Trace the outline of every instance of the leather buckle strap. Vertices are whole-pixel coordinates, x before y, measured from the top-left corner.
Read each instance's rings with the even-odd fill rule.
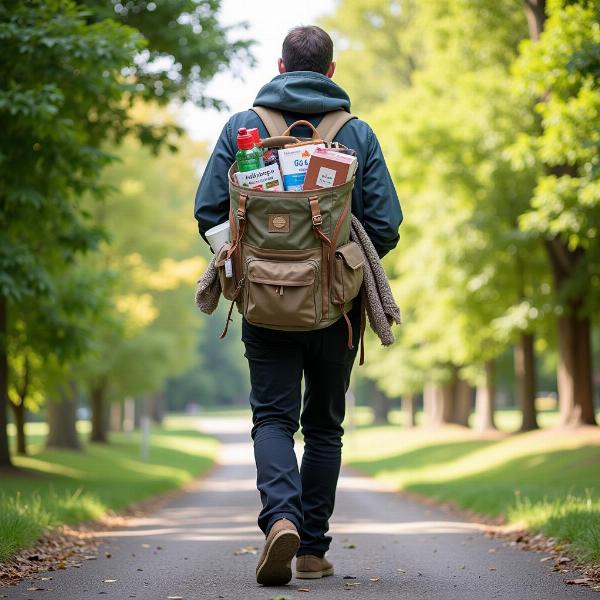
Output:
[[[315,237],[319,237],[325,241],[330,244],[329,238],[323,233],[321,228],[323,223],[323,220],[317,196],[310,196],[308,200],[310,208],[313,227],[315,231]]]
[[[237,230],[237,234],[226,255],[226,259],[230,259],[233,254],[237,248],[245,232],[246,220],[246,206],[248,198],[246,194],[241,193],[239,196],[239,204],[237,212],[237,216],[239,221],[239,226]]]
[[[245,194],[240,193],[239,198],[239,204],[237,212],[237,216],[239,220],[245,220],[246,214],[246,206],[248,198],[249,197]]]

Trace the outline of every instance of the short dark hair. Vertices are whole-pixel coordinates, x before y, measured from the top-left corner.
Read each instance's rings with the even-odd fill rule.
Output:
[[[333,59],[333,42],[330,36],[324,30],[317,26],[300,26],[291,29],[283,41],[282,56],[286,71],[311,71],[326,74]]]

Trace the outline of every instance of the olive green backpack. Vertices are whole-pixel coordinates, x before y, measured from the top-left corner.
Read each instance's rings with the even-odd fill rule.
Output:
[[[352,328],[347,313],[362,284],[364,258],[361,250],[355,242],[349,240],[352,192],[355,178],[345,183],[332,187],[300,192],[278,192],[250,189],[239,186],[233,178],[238,166],[234,162],[228,173],[230,200],[229,221],[232,241],[220,250],[215,260],[223,295],[232,302],[222,338],[226,334],[234,302],[247,322],[263,327],[291,331],[315,330],[328,326],[343,316],[348,326],[348,347],[352,348]],[[344,148],[332,140],[344,124],[354,117],[342,110],[327,113],[315,129],[308,121],[297,121],[288,127],[280,112],[262,107],[253,107],[253,111],[261,118],[271,137],[263,140],[263,147],[279,147],[309,140],[290,136],[291,131],[298,125],[308,125],[313,131],[312,142],[325,142],[328,147]]]

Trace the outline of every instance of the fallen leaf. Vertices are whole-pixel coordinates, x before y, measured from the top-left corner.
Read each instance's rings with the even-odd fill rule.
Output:
[[[355,576],[345,575],[347,576],[343,576],[343,579],[356,579],[356,576]]]
[[[28,590],[26,591],[44,591],[45,589],[46,588],[38,587],[31,587],[26,589]]]
[[[106,551],[105,556],[108,560],[109,559],[112,557],[111,553],[107,552]]]
[[[380,577],[378,576],[374,576],[376,577],[371,577],[370,580],[371,581],[375,582],[380,580]]]
[[[309,592],[312,591],[308,588],[299,588],[295,591],[302,592]]]
[[[257,554],[258,548],[254,546],[246,546],[244,547],[237,549],[239,550],[234,551],[234,555],[239,555],[250,554],[255,555]]]
[[[355,544],[351,543],[349,543],[344,545],[344,548],[351,549],[352,549],[356,548]]]
[[[142,542],[141,547],[146,548],[150,548],[150,544],[144,543],[143,544]]]
[[[489,550],[488,548],[488,553],[492,554],[495,553],[496,553],[496,548],[490,548]]]
[[[181,596],[169,596],[168,595],[167,600],[183,600],[183,597]]]
[[[552,556],[548,556],[546,557],[545,557],[541,559],[540,558],[540,562],[546,562],[552,560],[553,558]]]
[[[592,579],[588,577],[580,577],[582,578],[570,579],[566,579],[565,582],[566,584],[575,585],[580,585],[589,583]]]
[[[563,564],[571,562],[572,560],[571,558],[564,556],[562,556],[558,558],[557,561],[559,564]]]
[[[113,583],[117,581],[116,579],[104,579],[103,582],[106,583]]]

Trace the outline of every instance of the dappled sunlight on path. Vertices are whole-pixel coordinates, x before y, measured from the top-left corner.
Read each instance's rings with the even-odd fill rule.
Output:
[[[347,599],[349,593],[366,600],[480,600],[490,598],[517,600],[565,600],[597,597],[590,589],[564,585],[561,576],[550,571],[551,564],[541,562],[538,554],[505,547],[481,534],[484,525],[464,521],[436,508],[419,504],[394,491],[394,485],[342,469],[330,531],[334,539],[328,557],[335,564],[335,576],[309,582],[293,579],[287,587],[267,589],[256,584],[254,572],[263,537],[256,522],[260,506],[257,490],[249,419],[238,418],[202,417],[193,419],[196,427],[222,440],[217,466],[204,478],[190,484],[164,506],[151,513],[131,517],[97,533],[106,545],[95,560],[85,561],[81,568],[53,572],[43,598],[50,600],[88,600],[102,594],[109,600],[135,597],[147,600],[163,600],[172,595],[186,599],[217,598],[236,600],[265,600],[273,595],[294,598],[298,589],[310,590],[311,600]],[[32,582],[7,590],[7,598],[21,598]],[[303,444],[297,444],[297,453],[300,458]]]

